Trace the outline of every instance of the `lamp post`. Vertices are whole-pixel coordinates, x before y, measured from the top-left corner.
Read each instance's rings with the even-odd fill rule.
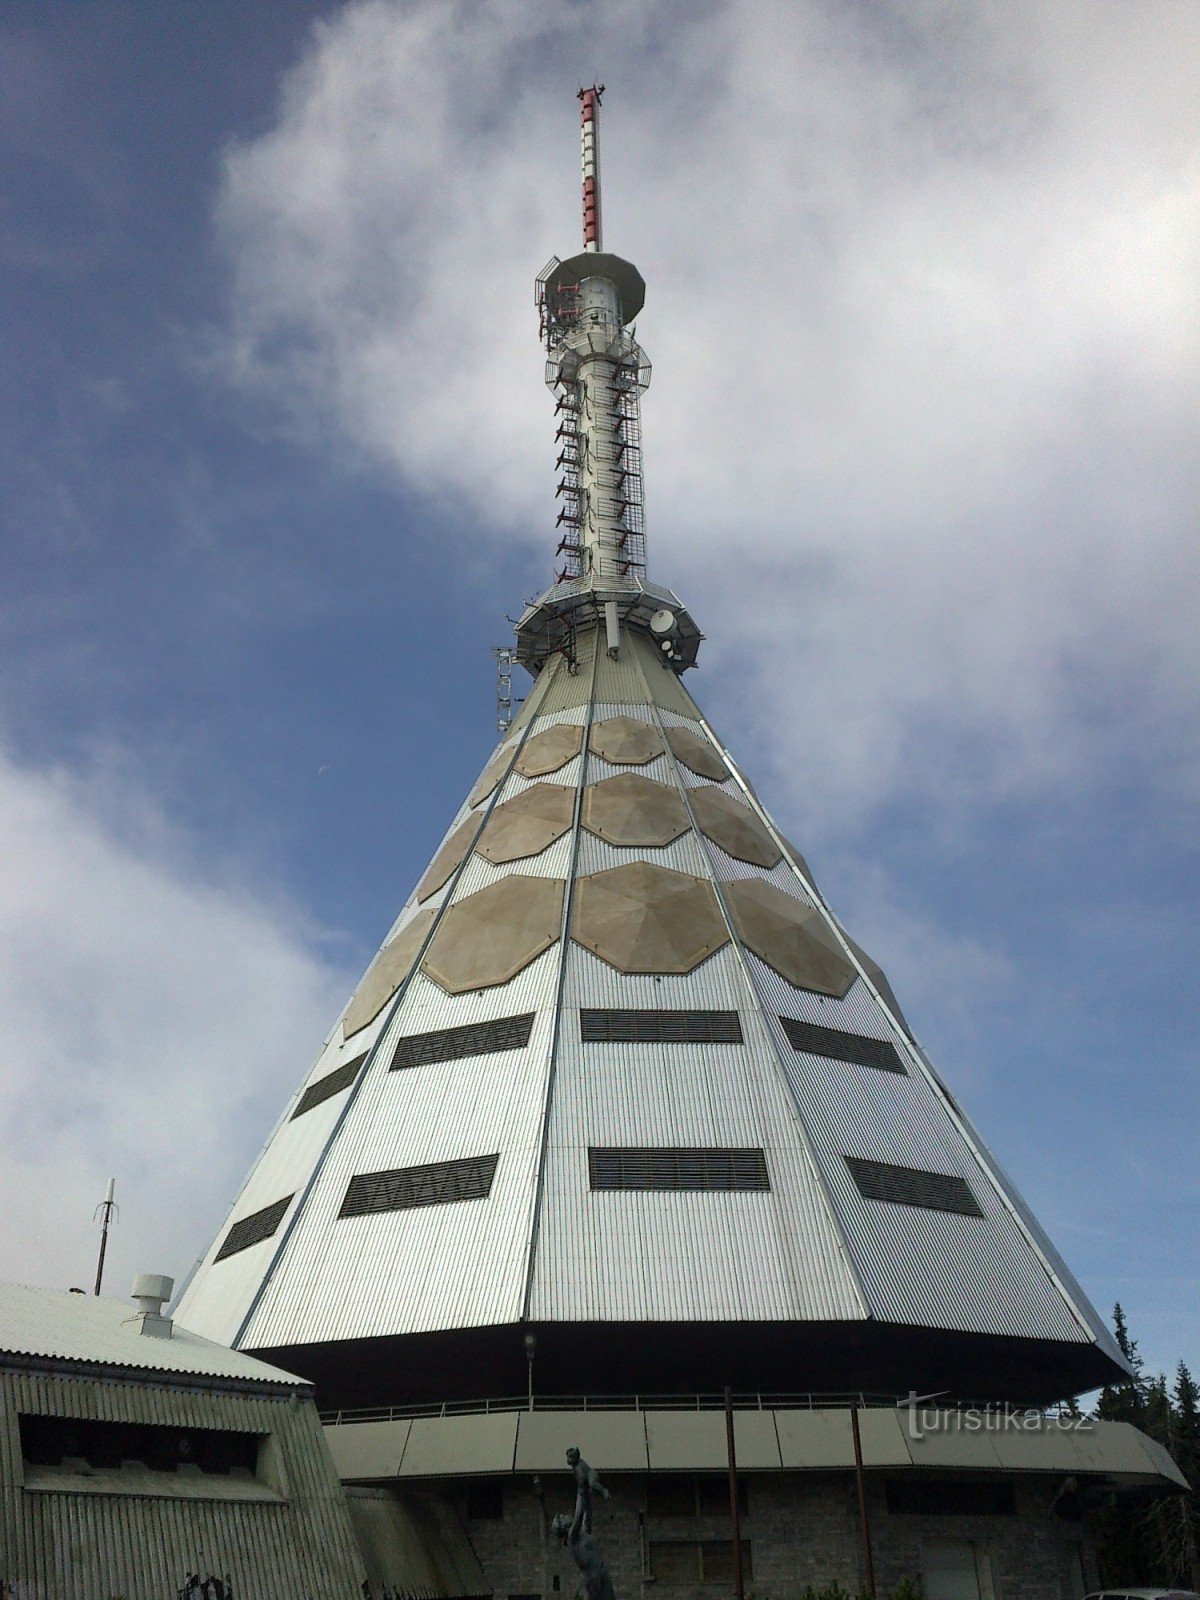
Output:
[[[531,1332],[525,1335],[524,1344],[528,1368],[528,1410],[533,1411],[533,1365],[537,1342],[536,1336]]]

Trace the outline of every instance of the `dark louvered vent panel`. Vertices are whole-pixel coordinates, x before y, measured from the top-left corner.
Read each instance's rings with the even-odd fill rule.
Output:
[[[533,1012],[405,1037],[398,1042],[389,1070],[394,1070],[491,1053],[524,1048],[528,1044],[535,1015]]]
[[[685,1043],[743,1043],[739,1014],[731,1010],[584,1010],[580,1011],[582,1042]]]
[[[845,1160],[862,1195],[869,1199],[982,1218],[984,1213],[966,1181],[961,1177],[914,1169],[847,1156]]]
[[[895,1047],[887,1042],[781,1016],[780,1021],[792,1047],[796,1051],[906,1075],[906,1070]]]
[[[362,1063],[367,1058],[364,1053],[347,1062],[309,1086],[302,1096],[289,1120],[293,1120],[347,1088],[352,1084]]]
[[[274,1235],[294,1195],[289,1195],[234,1223],[227,1234],[214,1259],[218,1261],[241,1251]]]
[[[590,1188],[596,1191],[766,1191],[770,1186],[763,1149],[592,1147],[588,1149]]]
[[[498,1161],[496,1154],[357,1175],[351,1179],[339,1212],[339,1218],[488,1198]]]

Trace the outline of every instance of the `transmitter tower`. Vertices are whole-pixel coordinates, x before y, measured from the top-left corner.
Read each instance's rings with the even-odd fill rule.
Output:
[[[646,294],[637,268],[603,248],[598,127],[601,89],[582,91],[583,249],[538,275],[536,297],[557,441],[557,561],[553,583],[518,619],[515,651],[534,683],[287,1109],[185,1293],[177,1317],[189,1327],[315,1380],[324,1407],[383,1407],[540,1393],[855,1392],[1045,1402],[1121,1378],[1125,1366],[1106,1328],[915,1038],[882,970],[846,931],[687,688],[702,636],[682,600],[647,575],[640,406],[651,368],[632,328]]]

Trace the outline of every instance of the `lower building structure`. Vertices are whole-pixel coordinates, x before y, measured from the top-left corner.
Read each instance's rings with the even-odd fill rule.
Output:
[[[138,1281],[143,1293],[139,1308],[112,1299],[0,1284],[0,1595],[5,1600],[358,1600],[365,1576],[345,1500],[327,1449],[309,1382],[182,1330],[160,1314],[172,1280],[152,1276]]]
[[[1099,1582],[1089,1516],[1116,1494],[1134,1501],[1187,1487],[1164,1449],[1129,1425],[1062,1416],[871,1405],[856,1407],[863,1471],[856,1469],[851,1406],[738,1397],[733,1419],[744,1592],[761,1600],[798,1600],[809,1591],[908,1593],[930,1600],[1078,1600]],[[503,1600],[541,1600],[576,1594],[578,1575],[568,1550],[552,1536],[553,1517],[572,1510],[575,1489],[564,1451],[578,1446],[612,1497],[593,1503],[594,1530],[618,1596],[702,1600],[734,1593],[734,1545],[725,1416],[717,1401],[698,1396],[691,1405],[604,1401],[601,1409],[500,1404],[413,1414],[329,1413],[325,1431],[361,1531],[369,1507],[373,1535],[361,1541],[373,1593],[498,1596]]]

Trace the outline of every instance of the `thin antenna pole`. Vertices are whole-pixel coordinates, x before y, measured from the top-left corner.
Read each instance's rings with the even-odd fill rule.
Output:
[[[578,97],[581,102],[581,142],[583,193],[583,237],[585,251],[602,251],[602,232],[599,145],[599,110],[605,86],[593,84],[591,88],[578,90]]]
[[[94,1296],[100,1296],[109,1227],[114,1213],[118,1210],[114,1201],[115,1178],[110,1178],[105,1199],[96,1210],[93,1218],[101,1221],[101,1238],[94,1290]]]

